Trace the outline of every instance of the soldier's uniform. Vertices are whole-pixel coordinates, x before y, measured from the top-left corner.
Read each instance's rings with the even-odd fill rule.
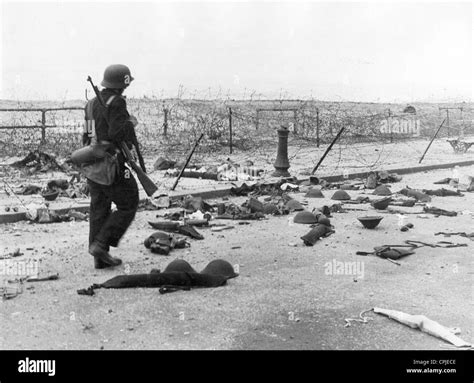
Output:
[[[98,143],[109,142],[113,144],[111,150],[118,151],[119,173],[113,185],[107,186],[88,180],[91,199],[90,210],[89,253],[94,256],[96,269],[121,265],[121,260],[109,254],[110,246],[117,247],[120,240],[134,219],[137,209],[139,200],[137,183],[129,168],[125,166],[125,160],[122,154],[115,148],[119,148],[122,142],[131,143],[131,132],[135,125],[130,119],[125,100],[121,93],[133,79],[128,68],[122,65],[112,65],[107,68],[104,74],[104,79],[101,84],[106,88],[101,91],[102,97],[108,108],[104,108],[96,98],[90,100],[86,108],[86,120],[92,118],[87,114],[91,114],[94,121],[96,138]],[[90,143],[90,136],[84,136],[82,142],[86,145]],[[112,201],[116,206],[117,210],[111,211]]]

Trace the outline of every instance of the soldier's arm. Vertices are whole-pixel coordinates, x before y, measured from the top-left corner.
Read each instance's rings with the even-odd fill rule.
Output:
[[[130,136],[133,129],[133,123],[129,120],[130,116],[127,110],[125,101],[122,97],[117,97],[112,103],[109,107],[108,113],[109,119],[109,126],[108,135],[111,140],[118,142],[126,141],[130,141]]]

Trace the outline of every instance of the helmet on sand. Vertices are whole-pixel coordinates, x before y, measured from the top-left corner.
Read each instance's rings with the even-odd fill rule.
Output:
[[[186,261],[182,259],[177,259],[168,264],[169,265],[165,268],[164,272],[187,272],[196,273],[196,272],[192,266]]]
[[[200,274],[206,274],[218,276],[223,276],[227,278],[233,278],[239,276],[234,270],[233,266],[228,262],[221,259],[217,259],[212,261],[202,270]]]
[[[293,220],[295,223],[310,224],[317,223],[318,221],[317,217],[312,213],[306,210],[302,211],[301,211],[296,214]]]
[[[345,191],[340,189],[333,194],[332,199],[335,200],[350,200],[351,198],[349,194]]]
[[[129,86],[134,79],[131,75],[130,69],[126,66],[121,64],[114,64],[109,66],[105,69],[103,79],[101,83],[105,88],[116,89],[123,89]]]
[[[321,190],[322,189],[317,188],[313,188],[309,190],[308,191],[304,197],[311,198],[324,198],[324,196]]]

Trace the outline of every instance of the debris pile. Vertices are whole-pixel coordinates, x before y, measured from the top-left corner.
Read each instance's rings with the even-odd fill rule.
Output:
[[[23,159],[10,164],[11,167],[19,169],[27,169],[30,174],[38,172],[56,171],[60,171],[65,172],[65,168],[63,166],[59,165],[54,156],[48,154],[37,150],[32,152],[31,152]]]

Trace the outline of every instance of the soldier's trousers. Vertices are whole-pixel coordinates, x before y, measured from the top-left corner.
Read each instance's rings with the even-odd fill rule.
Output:
[[[89,244],[95,241],[98,241],[107,246],[117,247],[120,240],[134,219],[139,203],[138,187],[135,179],[131,173],[129,173],[130,177],[128,179],[121,176],[115,183],[109,186],[104,186],[88,180],[91,199],[90,208],[90,221]],[[112,201],[118,209],[113,212],[111,210]]]

